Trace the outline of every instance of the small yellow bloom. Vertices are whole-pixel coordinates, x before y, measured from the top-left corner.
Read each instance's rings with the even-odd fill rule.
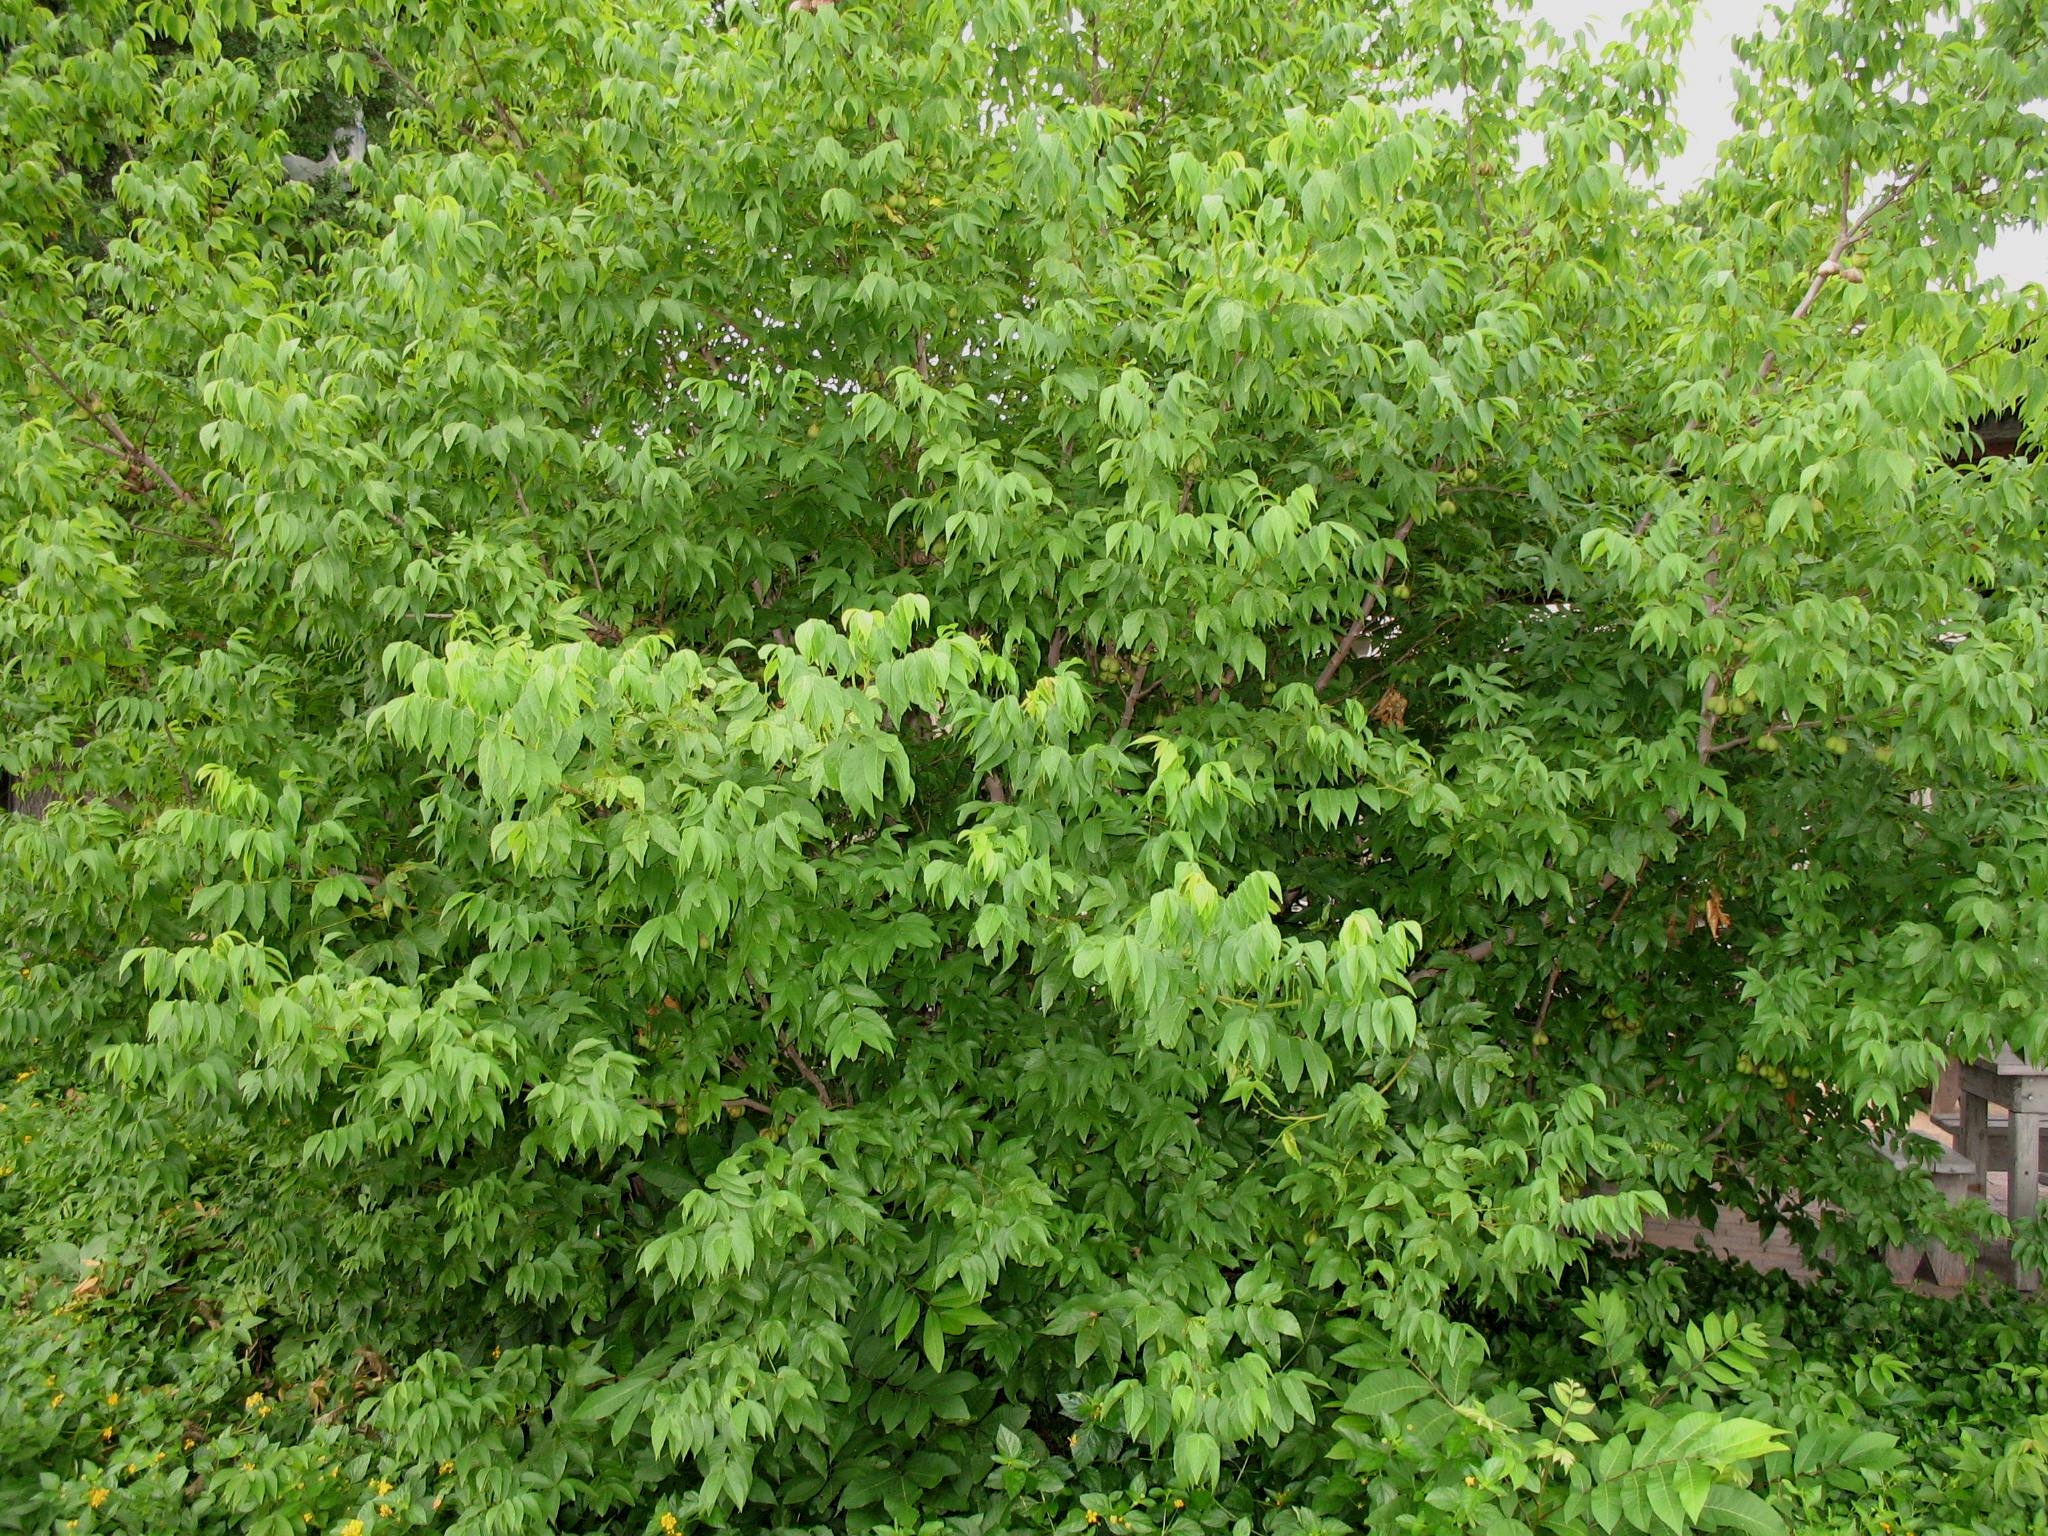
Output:
[[[1182,1498],[1175,1498],[1173,1501],[1173,1507],[1176,1509],[1181,1509],[1185,1507],[1185,1500]]]
[[[121,1399],[121,1394],[117,1391],[110,1391],[106,1397],[107,1406],[118,1406]]]
[[[88,1502],[91,1508],[98,1509],[106,1503],[110,1495],[108,1488],[96,1486],[89,1491]]]
[[[502,1353],[501,1348],[494,1348],[491,1353],[492,1360],[496,1360],[500,1358]]]
[[[1100,1518],[1099,1513],[1092,1509],[1086,1510],[1086,1523],[1092,1525],[1098,1523]]]
[[[302,1521],[307,1524],[311,1524],[314,1518],[312,1512],[302,1512]]]
[[[194,1448],[196,1444],[196,1440],[192,1438],[188,1437],[183,1440],[183,1449],[188,1451]]]
[[[115,1432],[114,1426],[110,1424],[103,1427],[101,1434],[102,1441],[111,1441],[114,1436]]]
[[[257,1410],[259,1417],[267,1417],[272,1411],[272,1405],[266,1403],[259,1406]]]
[[[363,1536],[365,1529],[364,1523],[359,1519],[352,1518],[336,1528],[335,1536]]]
[[[444,1476],[451,1475],[455,1470],[455,1463],[451,1460],[444,1460],[439,1465],[439,1473]]]
[[[380,1495],[390,1494],[395,1485],[387,1480],[378,1480],[375,1484],[375,1491]]]
[[[65,1393],[59,1392],[51,1397],[50,1406],[53,1410],[60,1406],[65,1399]]]
[[[254,1408],[263,1402],[265,1394],[259,1390],[250,1394],[245,1400],[245,1408]]]
[[[380,1518],[391,1518],[393,1514],[393,1509],[390,1504],[380,1503],[377,1507],[377,1513]]]
[[[1478,1481],[1475,1475],[1467,1475],[1464,1480],[1466,1486],[1471,1487],[1476,1487]]]
[[[25,1081],[34,1075],[36,1069],[30,1068],[17,1073],[14,1080],[18,1083]]]
[[[664,1512],[660,1515],[659,1522],[661,1530],[665,1533],[675,1533],[679,1528],[679,1522],[676,1516],[670,1512]]]

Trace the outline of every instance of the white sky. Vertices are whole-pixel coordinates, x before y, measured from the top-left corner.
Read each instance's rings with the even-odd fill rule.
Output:
[[[1682,82],[1676,105],[1679,122],[1689,134],[1686,152],[1666,164],[1666,186],[1673,191],[1692,184],[1711,168],[1719,140],[1732,130],[1732,39],[1753,32],[1764,19],[1766,0],[1703,0],[1696,12],[1692,38],[1682,60]],[[1981,275],[2001,277],[2010,284],[2048,281],[2048,231],[2037,225],[2008,230],[1978,261]],[[1600,40],[1621,36],[1622,22],[1631,8],[1624,0],[1533,0],[1532,11],[1566,34],[1588,25]]]

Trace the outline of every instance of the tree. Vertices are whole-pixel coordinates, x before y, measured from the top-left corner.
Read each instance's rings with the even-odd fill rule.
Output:
[[[1653,4],[1598,53],[1498,7],[844,2],[832,7],[87,1],[0,17],[0,381],[9,405],[0,493],[0,768],[57,800],[0,830],[0,1041],[17,1061],[0,1249],[31,1316],[8,1349],[19,1507],[135,1529],[354,1529],[418,1518],[477,1532],[886,1525],[983,1532],[1098,1519],[1073,1490],[1115,1484],[1220,1531],[1246,1511],[1320,1530],[1429,1517],[1500,1529],[1772,1527],[1759,1467],[1798,1429],[1741,1412],[1740,1324],[1613,1404],[1488,1362],[1488,1312],[1539,1296],[1649,1213],[1730,1203],[1853,1248],[1945,1213],[1877,1154],[1949,1055],[2048,1047],[2041,469],[2030,456],[1962,463],[1974,418],[2048,410],[2040,289],[2010,295],[1972,275],[1989,235],[2044,208],[2048,14],[2039,3],[1795,5],[1741,50],[1739,122],[1710,181],[1674,203],[1653,194],[1689,6]]]

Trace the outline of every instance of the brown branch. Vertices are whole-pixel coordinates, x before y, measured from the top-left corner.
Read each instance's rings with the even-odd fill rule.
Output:
[[[1149,661],[1138,665],[1133,682],[1126,695],[1119,723],[1119,729],[1128,729],[1131,725],[1138,702],[1145,696],[1146,691],[1143,686],[1149,667]]]
[[[1709,750],[1714,754],[1733,749],[1753,746],[1762,739],[1773,737],[1792,731],[1817,729],[1824,726],[1845,723],[1841,720],[1831,721],[1815,719],[1794,724],[1787,722],[1775,722],[1764,730],[1739,739],[1714,743]]]
[[[1551,1008],[1561,971],[1562,962],[1559,960],[1554,962],[1550,972],[1534,1027],[1536,1034],[1542,1032]]]
[[[1145,77],[1137,94],[1133,99],[1133,111],[1149,98],[1169,39],[1178,23],[1180,14],[1176,7],[1167,25],[1161,28],[1157,47]]]
[[[42,353],[25,333],[20,333],[20,343],[51,381],[90,419],[114,440],[128,460],[148,470],[162,485],[187,504],[219,535],[226,537],[222,525],[207,512],[199,499],[172,476],[141,443],[130,437],[110,414],[96,408],[86,400]]]
[[[1595,949],[1602,947],[1617,925],[1620,916],[1637,888],[1632,884],[1624,888],[1622,895],[1610,917],[1607,927],[1595,942]],[[1612,881],[1611,875],[1603,883],[1602,888],[1603,892]]]
[[[429,113],[439,116],[435,104],[420,91],[417,87],[382,51],[372,44],[364,44],[365,54],[390,76],[404,92]]]
[[[508,109],[491,88],[484,69],[473,45],[466,44],[465,49],[475,70],[479,86],[483,89],[499,122],[508,134],[517,150],[523,155],[531,155],[531,145]],[[556,190],[543,171],[528,163],[526,168],[550,199],[557,199]]]
[[[230,552],[217,543],[131,520],[127,524],[133,531],[170,540],[217,555],[224,556]]]
[[[758,348],[760,344],[753,334],[718,308],[712,306],[699,304],[698,307],[707,315],[720,324],[739,335],[747,344]]]
[[[837,1107],[825,1082],[797,1049],[793,1041],[785,1034],[781,1041],[784,1053],[815,1093],[822,1108],[829,1111]]]
[[[1378,597],[1377,590],[1369,590],[1357,618],[1353,622],[1313,685],[1318,695],[1326,688],[1350,654],[1375,608]],[[1395,531],[1393,537],[1395,542],[1404,544],[1414,525],[1414,517],[1409,517]],[[1383,586],[1393,566],[1395,555],[1390,553],[1383,563],[1377,586]]]
[[[1925,162],[1890,187],[1852,221],[1847,217],[1847,203],[1843,204],[1841,229],[1827,256],[1817,267],[1806,292],[1789,316],[1795,321],[1805,318],[1815,304],[1830,278],[1839,277],[1849,281],[1860,281],[1860,275],[1842,265],[1842,258],[1871,234],[1874,223],[1926,174],[1932,162]],[[1763,365],[1762,378],[1768,378],[1775,368],[1775,354],[1770,354]]]
[[[1869,236],[1877,219],[1899,200],[1930,169],[1931,162],[1920,165],[1873,202],[1870,207],[1851,221],[1847,214],[1845,166],[1841,230],[1827,257],[1817,265],[1808,289],[1789,314],[1792,321],[1802,320],[1809,314],[1831,276],[1861,282],[1861,274],[1842,266],[1842,257]],[[1767,352],[1758,372],[1757,385],[1761,385],[1774,375],[1778,361],[1775,349]],[[1635,525],[1634,536],[1641,539],[1654,519],[1654,507],[1645,511]],[[1685,430],[1697,430],[1703,423],[1690,420]],[[1676,467],[1674,463],[1667,464],[1667,470]]]
[[[1517,931],[1511,928],[1494,937],[1490,937],[1453,952],[1454,956],[1472,963],[1479,963],[1491,957],[1500,946],[1514,944]],[[1442,967],[1429,967],[1412,969],[1406,974],[1411,981],[1433,978],[1445,974]]]

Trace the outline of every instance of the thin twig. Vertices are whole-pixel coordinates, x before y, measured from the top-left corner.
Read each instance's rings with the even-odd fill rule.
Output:
[[[225,556],[229,552],[217,543],[135,521],[130,519],[127,526],[137,532],[167,539],[215,554]]]
[[[784,1054],[795,1066],[800,1074],[814,1091],[822,1108],[829,1110],[835,1109],[835,1103],[825,1082],[797,1049],[793,1041],[785,1035],[782,1040]]]
[[[84,398],[42,353],[25,333],[20,333],[20,341],[22,346],[47,375],[83,413],[118,443],[124,454],[132,461],[147,469],[160,483],[192,508],[216,533],[225,537],[225,531],[217,520],[207,513],[202,503],[167,471],[144,446],[128,435],[110,414],[97,409]]]
[[[1383,586],[1393,566],[1395,555],[1390,553],[1384,562],[1376,588],[1368,591],[1360,612],[1313,684],[1318,695],[1327,687],[1351,652],[1375,608],[1379,594],[1377,588]],[[1396,529],[1393,538],[1395,542],[1404,544],[1414,525],[1414,517],[1409,517]]]
[[[1541,1033],[1552,1005],[1561,970],[1562,962],[1559,960],[1554,962],[1550,972],[1534,1027],[1536,1033]]]
[[[1132,684],[1126,695],[1118,729],[1129,729],[1138,703],[1145,694],[1144,683],[1149,667],[1149,662],[1139,663]]]
[[[438,115],[435,104],[420,91],[414,83],[375,45],[365,43],[364,52],[398,84],[401,89],[430,114]]]

